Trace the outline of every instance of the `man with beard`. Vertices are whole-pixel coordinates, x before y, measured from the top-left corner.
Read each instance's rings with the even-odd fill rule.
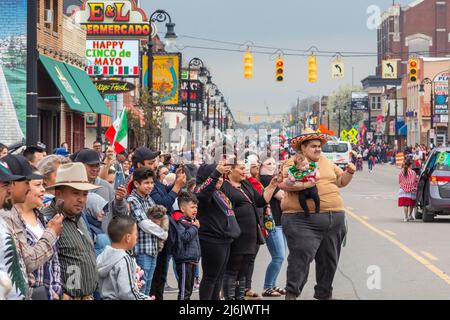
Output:
[[[11,281],[12,287],[10,290],[6,290],[4,298],[8,300],[21,300],[26,299],[29,295],[28,281],[25,269],[25,265],[21,256],[19,255],[16,242],[14,239],[12,231],[0,215],[0,271],[7,274]],[[15,175],[14,176],[4,162],[0,162],[0,210],[11,210],[12,206],[11,191],[12,182],[22,180],[26,177]]]

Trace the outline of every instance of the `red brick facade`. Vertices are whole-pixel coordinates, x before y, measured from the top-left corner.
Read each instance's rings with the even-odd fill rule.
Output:
[[[411,53],[418,52],[418,55],[434,57],[443,57],[450,56],[450,1],[446,0],[421,0],[412,2],[408,6],[401,8],[400,5],[396,5],[387,10],[382,18],[382,22],[378,30],[378,58],[377,75],[381,75],[381,60],[390,58],[395,59],[400,59],[404,63],[399,63],[399,77],[407,73],[407,62]]]

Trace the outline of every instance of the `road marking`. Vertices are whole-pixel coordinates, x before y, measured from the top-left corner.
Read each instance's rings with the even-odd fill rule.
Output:
[[[394,232],[387,229],[383,230],[388,234],[390,234],[392,236],[396,236],[396,232],[395,234]]]
[[[434,256],[430,253],[425,251],[421,251],[421,254],[428,258],[429,259],[435,261],[439,260],[438,258]]]
[[[365,220],[369,220],[369,217],[367,216],[361,216],[361,218]]]
[[[396,239],[375,227],[353,212],[347,208],[346,212],[350,216],[374,232],[392,243],[398,247],[410,256],[416,260],[440,278],[450,286],[450,277],[441,270],[434,265],[428,260],[419,255],[411,249]]]

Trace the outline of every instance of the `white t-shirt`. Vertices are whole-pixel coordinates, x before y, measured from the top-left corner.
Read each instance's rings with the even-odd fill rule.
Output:
[[[41,223],[38,222],[36,226],[33,226],[29,224],[27,224],[27,228],[35,235],[37,239],[40,239],[45,231],[41,224]]]

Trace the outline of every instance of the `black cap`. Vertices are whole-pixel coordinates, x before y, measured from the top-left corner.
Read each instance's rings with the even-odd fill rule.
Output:
[[[8,166],[5,162],[0,161],[0,182],[6,182],[13,181],[24,180],[25,178],[24,176],[14,175],[13,175]]]
[[[5,157],[1,159],[6,163],[13,175],[21,176],[23,180],[24,179],[29,180],[34,180],[43,179],[43,176],[38,174],[34,174],[32,167],[26,158],[21,155],[15,155],[9,154]]]
[[[132,158],[132,162],[135,163],[142,163],[146,160],[152,160],[159,156],[161,153],[160,151],[156,152],[157,151],[153,151],[146,147],[138,147],[134,152]]]
[[[82,149],[77,155],[75,159],[75,162],[80,162],[84,164],[92,165],[101,163],[99,156],[99,155],[95,150],[91,149]]]

